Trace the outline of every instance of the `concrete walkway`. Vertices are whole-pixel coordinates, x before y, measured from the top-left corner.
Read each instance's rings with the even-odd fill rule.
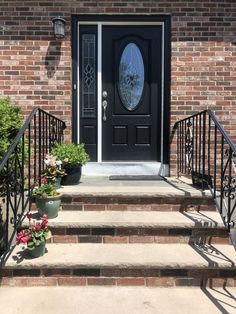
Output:
[[[207,288],[167,288],[131,287],[99,287],[38,287],[0,288],[0,301],[2,313],[11,314],[40,314],[44,313],[51,314],[122,314],[128,313],[133,314],[146,314],[144,313],[156,314],[236,314],[236,288],[217,288],[213,289]]]

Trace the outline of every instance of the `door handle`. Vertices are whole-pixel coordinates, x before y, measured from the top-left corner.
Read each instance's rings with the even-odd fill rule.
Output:
[[[106,121],[107,119],[106,114],[106,110],[108,103],[106,100],[103,100],[102,104],[103,108],[103,121]]]

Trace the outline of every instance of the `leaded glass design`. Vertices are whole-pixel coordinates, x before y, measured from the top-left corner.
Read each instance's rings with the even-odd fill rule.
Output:
[[[144,64],[142,55],[138,46],[134,43],[129,43],[124,49],[120,61],[119,68],[119,72],[118,87],[121,100],[125,108],[131,111],[136,109],[138,106],[143,93],[144,85]]]
[[[94,34],[83,34],[82,37],[82,69],[81,67],[82,75],[82,117],[96,117],[96,40]]]

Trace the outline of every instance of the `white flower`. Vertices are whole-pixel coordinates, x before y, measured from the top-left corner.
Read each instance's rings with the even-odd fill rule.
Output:
[[[48,159],[45,159],[44,162],[46,165],[50,165],[48,164],[50,163]]]

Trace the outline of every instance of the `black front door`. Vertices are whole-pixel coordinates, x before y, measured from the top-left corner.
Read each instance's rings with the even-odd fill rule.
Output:
[[[104,25],[102,33],[102,103],[103,107],[102,118],[102,161],[160,161],[161,156],[161,126],[162,74],[162,30],[161,26],[110,26]]]

